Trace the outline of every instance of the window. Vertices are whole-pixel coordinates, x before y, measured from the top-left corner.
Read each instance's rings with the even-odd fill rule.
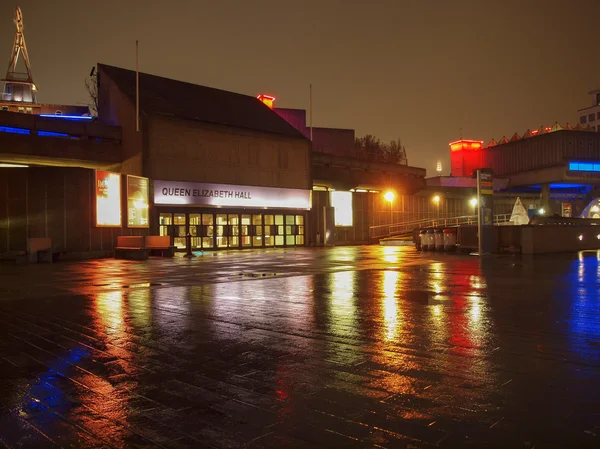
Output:
[[[600,112],[598,112],[597,115],[597,120],[600,120]]]
[[[2,106],[2,111],[8,111],[9,109],[9,107],[7,106]]]
[[[32,114],[32,109],[31,107],[27,107],[26,109],[26,113],[28,114]]]
[[[595,119],[595,114],[589,114],[588,116],[588,120],[589,122],[593,122]]]
[[[600,93],[596,93],[596,104],[599,105],[600,105]]]
[[[18,107],[18,112],[23,113],[24,111],[24,107]]]
[[[580,123],[583,124],[587,123],[587,117],[585,116],[581,116],[580,119]]]

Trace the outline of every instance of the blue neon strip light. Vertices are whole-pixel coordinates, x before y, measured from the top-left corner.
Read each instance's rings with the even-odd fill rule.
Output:
[[[40,114],[39,117],[53,118],[67,120],[91,120],[95,117],[89,116],[78,116],[64,115],[44,114]]]
[[[596,172],[600,172],[600,162],[569,162],[569,170],[572,171],[577,171]]]
[[[28,129],[10,127],[4,127],[0,126],[0,132],[20,134],[28,135],[32,132]]]
[[[51,132],[45,131],[38,131],[38,136],[43,136],[62,137],[69,137],[69,135],[64,133]]]

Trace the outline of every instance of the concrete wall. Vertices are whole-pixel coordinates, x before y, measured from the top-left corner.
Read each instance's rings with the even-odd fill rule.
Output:
[[[119,170],[122,150],[121,141],[121,127],[108,126],[95,121],[70,121],[9,112],[0,112],[0,126],[24,130],[25,134],[10,132],[0,132],[0,161],[35,164],[63,165],[87,167],[109,168]],[[63,134],[59,137],[43,135],[44,132]]]
[[[0,253],[26,251],[28,238],[51,238],[53,248],[66,252],[87,253],[97,251],[108,251],[113,249],[118,235],[144,235],[145,230],[121,228],[95,228],[95,177],[92,169],[41,167],[39,168],[0,168]],[[122,215],[125,221],[126,214],[124,209]]]
[[[135,103],[120,90],[117,86],[100,68],[99,73],[98,104],[98,117],[101,122],[122,127],[122,152],[121,156],[122,164],[122,173],[127,173],[140,176],[147,176],[142,155],[143,144],[147,136],[147,123],[144,116],[141,117],[140,126],[140,132],[136,131],[136,114]]]
[[[511,247],[520,247],[522,254],[540,254],[549,253],[572,252],[583,250],[593,250],[600,249],[600,231],[597,226],[571,226],[549,225],[538,226],[534,225],[526,226],[500,226],[496,227],[498,234],[498,240],[504,248]]]
[[[154,116],[149,119],[148,154],[148,166],[147,177],[158,180],[170,180],[290,188],[308,189],[312,187],[310,172],[310,142],[303,139],[297,139],[184,120]]]

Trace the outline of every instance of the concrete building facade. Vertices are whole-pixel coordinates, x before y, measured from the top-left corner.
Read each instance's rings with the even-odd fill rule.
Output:
[[[590,126],[593,131],[600,132],[600,89],[595,89],[588,92],[590,99],[591,106],[586,107],[578,110],[577,112],[579,123],[582,127]]]

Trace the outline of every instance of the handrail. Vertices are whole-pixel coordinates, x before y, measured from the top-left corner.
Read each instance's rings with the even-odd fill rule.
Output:
[[[389,237],[396,235],[407,233],[419,228],[452,227],[463,225],[472,225],[477,224],[477,215],[470,215],[466,216],[462,216],[433,219],[429,218],[398,223],[394,224],[378,225],[369,227],[369,234],[371,239]],[[494,216],[494,225],[508,225],[512,224],[510,221],[511,214],[499,214]]]

